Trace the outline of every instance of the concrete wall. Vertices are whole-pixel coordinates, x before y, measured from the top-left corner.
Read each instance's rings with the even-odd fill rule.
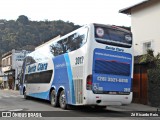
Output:
[[[158,54],[156,53],[160,52],[160,1],[158,0],[152,0],[146,4],[144,4],[140,6],[133,8],[131,12],[131,18],[132,30],[134,42],[134,52],[135,56],[138,55],[145,54],[144,47],[144,43],[147,42],[151,42],[151,47],[155,52],[153,53]]]

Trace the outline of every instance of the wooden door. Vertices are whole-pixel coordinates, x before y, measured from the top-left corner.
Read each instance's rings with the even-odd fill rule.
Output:
[[[135,65],[134,68],[133,84],[133,102],[137,103],[146,104],[147,104],[148,98],[148,93],[147,89],[148,85],[147,82],[148,84],[147,73],[147,67],[146,69],[145,65]]]

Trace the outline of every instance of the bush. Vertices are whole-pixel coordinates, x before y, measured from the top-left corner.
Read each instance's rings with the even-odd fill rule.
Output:
[[[157,60],[156,63],[156,67],[148,70],[148,92],[149,104],[152,106],[156,107],[160,106],[160,93],[159,95],[160,91],[160,60]]]
[[[146,64],[148,69],[147,73],[148,75],[148,100],[150,101],[148,101],[151,106],[158,107],[160,106],[160,93],[159,95],[160,91],[160,53],[159,53],[155,56],[154,57],[154,52],[153,50],[149,50],[146,52],[148,53],[142,56],[141,57],[140,61],[138,62],[141,64]]]

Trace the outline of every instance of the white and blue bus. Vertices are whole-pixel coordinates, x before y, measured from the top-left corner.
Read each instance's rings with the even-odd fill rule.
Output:
[[[24,60],[20,82],[20,93],[24,95],[25,98],[29,97],[33,97],[48,100],[50,101],[52,106],[59,106],[64,109],[66,109],[68,105],[73,105],[77,106],[82,105],[87,105],[96,106],[101,108],[105,107],[109,105],[115,105],[130,104],[132,100],[132,89],[133,67],[133,57],[132,36],[131,32],[127,30],[115,26],[98,24],[90,24],[82,27],[54,41],[47,44],[27,55],[27,56]]]

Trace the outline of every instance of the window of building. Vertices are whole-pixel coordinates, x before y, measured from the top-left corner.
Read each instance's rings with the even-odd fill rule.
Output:
[[[9,64],[9,58],[5,59],[7,60],[7,67]]]
[[[3,59],[2,62],[2,66],[5,67],[5,59]]]
[[[146,54],[147,52],[147,50],[152,49],[152,45],[151,42],[146,42],[144,43],[143,44],[143,54]]]
[[[12,56],[10,56],[10,65],[12,65]]]
[[[4,67],[6,67],[7,66],[6,61],[6,59],[2,60],[4,61],[3,64],[4,62]]]

